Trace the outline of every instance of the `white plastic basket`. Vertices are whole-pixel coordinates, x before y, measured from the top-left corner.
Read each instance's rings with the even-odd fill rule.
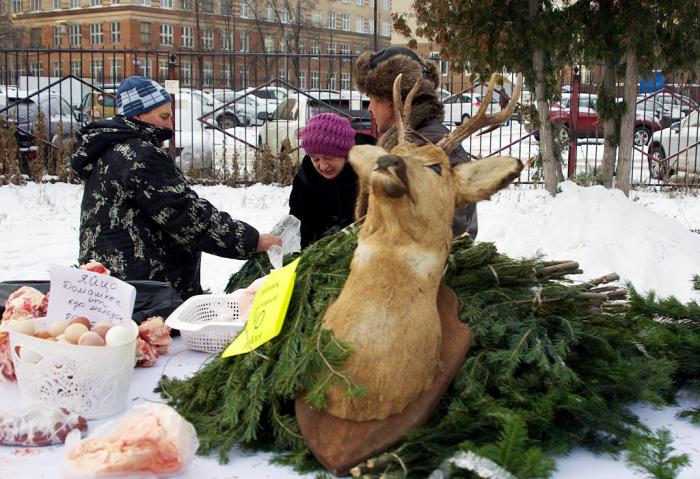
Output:
[[[182,338],[188,349],[214,353],[222,352],[237,336],[245,326],[245,322],[240,316],[239,302],[233,295],[199,295],[191,297],[184,302],[174,311],[170,315],[165,322],[169,327],[179,330]]]
[[[116,414],[125,407],[135,364],[136,340],[138,333],[138,327],[135,322],[129,321],[124,324],[132,338],[129,342],[115,346],[84,346],[55,342],[19,333],[9,327],[9,337],[13,362],[20,392],[27,400],[53,406],[63,406],[89,419],[97,419]],[[37,330],[45,329],[44,317],[34,320]]]

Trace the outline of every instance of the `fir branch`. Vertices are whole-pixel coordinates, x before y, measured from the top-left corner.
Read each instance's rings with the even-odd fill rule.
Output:
[[[682,468],[690,465],[690,460],[687,454],[671,455],[676,449],[671,445],[673,441],[670,430],[662,428],[653,433],[646,436],[635,436],[629,441],[626,462],[633,468],[641,472],[646,473],[646,477],[657,479],[675,479]]]

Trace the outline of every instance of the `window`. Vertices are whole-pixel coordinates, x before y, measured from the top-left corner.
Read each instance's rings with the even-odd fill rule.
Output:
[[[313,25],[319,27],[317,26],[321,26],[321,10],[317,8],[317,9],[314,10],[313,19]]]
[[[33,48],[37,48],[41,47],[41,29],[40,27],[36,28],[36,27],[30,29],[30,46]]]
[[[168,77],[168,60],[159,60],[158,65],[158,77],[160,82],[164,82]]]
[[[239,78],[240,86],[243,87],[247,86],[247,80],[249,76],[247,67],[244,65],[240,65],[239,68]]]
[[[173,4],[172,0],[161,0],[160,2],[160,6],[163,8],[169,8],[169,9],[173,8]]]
[[[248,0],[241,0],[240,3],[240,14],[241,18],[249,18],[249,7]]]
[[[267,1],[265,11],[266,9],[266,20],[271,21],[275,20],[275,10],[273,5],[269,2],[268,3]]]
[[[391,36],[391,21],[389,20],[382,20],[382,28],[381,32],[382,36]]]
[[[341,89],[347,90],[351,89],[351,86],[350,73],[346,72],[345,73],[341,73]]]
[[[356,0],[356,5],[361,7],[364,6],[364,0]]]
[[[116,83],[122,81],[122,59],[116,58],[111,59],[111,82]]]
[[[202,12],[207,13],[214,13],[214,9],[213,0],[201,0],[200,7]]]
[[[240,35],[240,40],[241,44],[240,49],[241,52],[248,52],[249,50],[249,34],[247,31],[243,31]]]
[[[289,23],[291,17],[290,14],[289,10],[287,6],[283,6],[281,7],[280,8],[280,18],[283,23]]]
[[[183,0],[182,5],[183,10],[190,11],[195,11],[196,7],[194,0]]]
[[[22,0],[12,0],[12,12],[14,13],[18,13],[18,14],[22,13],[22,8],[23,10],[22,4]]]
[[[369,6],[373,8],[375,4],[375,0],[369,0]]]
[[[316,55],[320,54],[320,44],[318,40],[312,40],[311,43],[311,53]]]
[[[71,60],[70,62],[70,66],[71,74],[74,76],[79,78],[82,77],[82,68],[81,61],[79,60]]]
[[[365,18],[362,16],[357,16],[356,19],[356,29],[355,29],[357,33],[364,33],[365,31]]]
[[[345,55],[349,55],[350,53],[350,48],[349,44],[343,43],[341,43],[340,46],[340,54]]]
[[[356,48],[356,54],[358,54],[358,55],[364,52],[364,46],[360,45],[359,44]]]
[[[99,82],[104,82],[104,67],[102,58],[96,60],[92,60],[91,69],[91,74],[92,78]]]
[[[287,46],[288,44],[288,40],[285,33],[285,35],[280,39],[279,46],[279,52],[288,52]]]
[[[111,0],[111,4],[119,4],[120,2],[120,0]]]
[[[91,0],[91,6],[101,6],[102,3],[101,0]]]
[[[36,12],[41,11],[41,0],[30,0],[30,12]]]
[[[233,71],[232,69],[233,65],[229,63],[222,65],[222,80],[223,86],[228,88],[232,88],[233,84]]]
[[[221,15],[227,16],[229,17],[233,16],[234,13],[233,8],[233,4],[232,0],[221,0],[220,5],[220,11]]]
[[[60,61],[54,61],[52,64],[52,76],[56,77],[60,77],[63,76],[62,73],[62,66]]]
[[[69,0],[69,8],[80,8],[80,0]]]
[[[335,29],[336,27],[336,13],[334,12],[328,12],[328,17],[327,28],[331,29]]]
[[[213,62],[204,62],[203,67],[203,85],[207,87],[213,86],[214,81],[214,77]]]
[[[140,64],[140,71],[142,76],[149,77],[149,79],[152,75],[152,65],[150,60],[140,59],[139,58]]]
[[[304,40],[300,39],[298,41],[298,53],[306,53]]]
[[[151,6],[151,0],[142,0],[142,5],[147,6]]]
[[[39,61],[40,62],[35,62],[30,65],[30,74],[33,76],[41,76],[43,69],[43,62]]]
[[[117,44],[121,41],[120,30],[120,22],[112,22],[111,25],[111,41],[113,44]]]
[[[350,29],[350,15],[345,13],[343,13],[342,15],[341,13],[342,30],[349,31]]]
[[[314,89],[319,89],[320,87],[320,72],[316,71],[315,71],[311,73],[311,88]]]
[[[140,22],[140,41],[142,45],[150,45],[151,41],[151,22]]]
[[[327,52],[329,54],[336,54],[336,43],[334,42],[330,42],[328,43]]]
[[[52,8],[55,10],[61,9],[61,0],[52,0]]]
[[[193,48],[193,28],[190,26],[182,26],[181,44],[182,48]]]
[[[183,86],[192,86],[192,80],[193,76],[192,71],[192,63],[189,61],[183,61],[180,65],[180,78],[182,82]]]
[[[69,26],[69,42],[71,46],[81,46],[81,24],[73,24]]]
[[[95,44],[103,44],[103,35],[102,24],[92,23],[94,24],[90,24],[90,43],[94,45]]]
[[[174,40],[173,25],[171,24],[160,24],[160,45],[172,46],[174,44],[173,41]]]
[[[388,11],[391,9],[390,0],[382,0],[382,9]]]
[[[299,88],[303,90],[307,89],[307,84],[306,71],[300,71],[299,74]]]
[[[232,51],[233,49],[233,33],[229,31],[224,31],[221,33],[222,43],[222,50],[225,51]]]
[[[349,4],[352,2],[349,0],[341,0],[341,3],[345,4]]]
[[[278,73],[278,78],[279,78],[286,81],[287,79],[287,70],[279,70]]]
[[[265,53],[266,52],[273,52],[274,50],[274,39],[271,37],[265,37],[264,42]]]
[[[336,82],[335,73],[328,73],[327,82],[328,88],[331,89],[335,89],[336,87]]]
[[[213,49],[213,31],[210,29],[206,28],[202,30],[202,36],[201,41],[203,50],[204,49]]]

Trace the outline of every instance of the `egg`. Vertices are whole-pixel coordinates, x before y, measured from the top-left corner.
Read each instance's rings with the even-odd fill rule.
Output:
[[[14,331],[23,334],[32,336],[35,332],[35,327],[32,321],[26,320],[15,320],[10,323]]]
[[[47,339],[52,336],[47,332],[49,331],[40,331],[35,333],[35,337],[42,339]]]
[[[91,323],[89,319],[85,317],[79,316],[77,316],[70,320],[70,324],[75,324],[77,323],[85,325],[89,330],[91,326]]]
[[[53,337],[57,337],[62,334],[63,334],[67,327],[69,326],[70,322],[69,320],[57,320],[50,324],[48,330],[49,334]]]
[[[98,324],[93,327],[92,330],[98,334],[104,339],[107,333],[111,328],[112,327],[111,323],[109,324]]]
[[[106,333],[105,340],[107,346],[115,346],[123,344],[128,342],[133,339],[132,335],[124,326],[118,325],[113,327]]]
[[[111,321],[107,320],[100,320],[95,323],[95,327],[98,326],[108,326],[110,329],[113,325],[113,323]]]
[[[105,346],[105,340],[97,333],[93,331],[88,331],[81,335],[78,341],[78,345],[93,346]]]
[[[88,332],[88,328],[83,324],[79,323],[75,323],[69,325],[65,330],[64,334],[67,341],[73,344],[77,344],[80,337],[82,335],[86,332]]]

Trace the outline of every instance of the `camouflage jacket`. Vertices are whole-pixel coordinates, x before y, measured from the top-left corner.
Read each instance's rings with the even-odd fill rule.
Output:
[[[116,277],[126,280],[152,280],[170,282],[184,299],[202,292],[200,281],[201,251],[229,258],[246,259],[255,252],[259,235],[257,230],[244,222],[235,220],[195,193],[169,157],[159,146],[173,132],[136,120],[117,116],[112,119],[91,124],[78,131],[76,150],[71,159],[71,166],[85,183],[80,220],[80,245],[79,262],[84,263],[92,259],[102,262]]]

